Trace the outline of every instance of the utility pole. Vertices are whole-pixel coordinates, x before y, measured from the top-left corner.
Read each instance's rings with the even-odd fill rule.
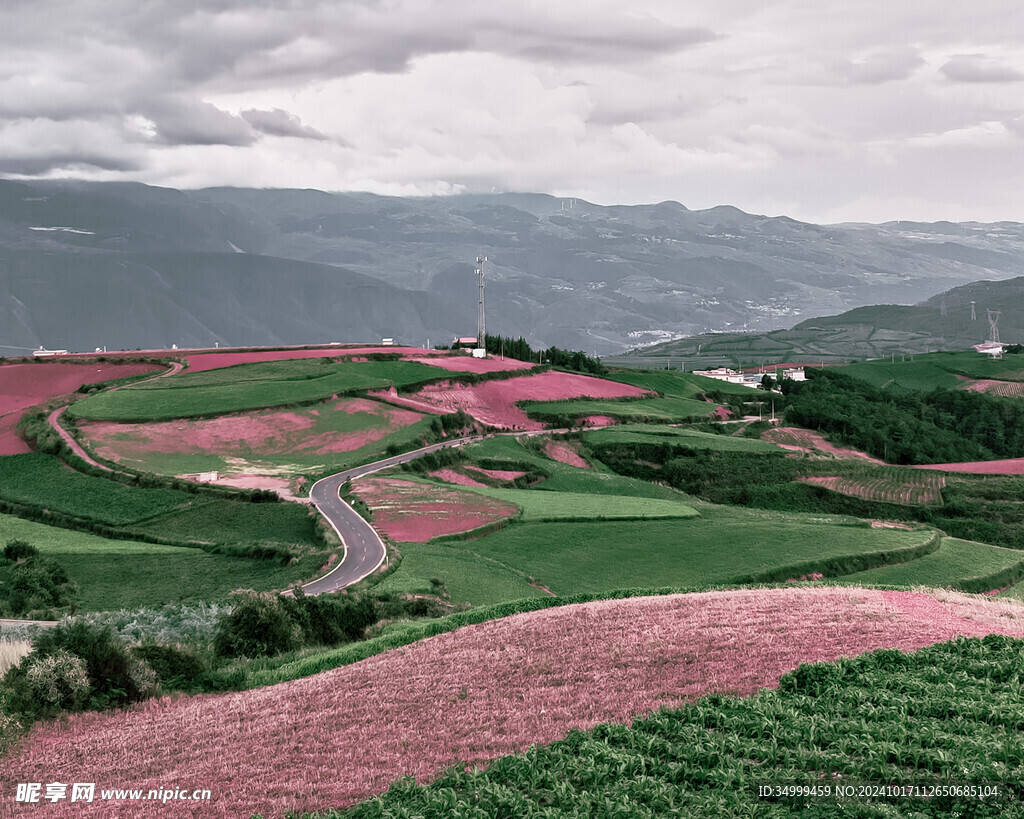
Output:
[[[477,256],[476,261],[477,267],[475,271],[478,277],[479,282],[478,291],[478,321],[477,344],[479,349],[486,349],[485,305],[484,296],[484,272],[483,265],[487,260],[487,256]]]

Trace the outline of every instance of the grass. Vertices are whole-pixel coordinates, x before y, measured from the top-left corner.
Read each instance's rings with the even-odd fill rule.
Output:
[[[1024,554],[1019,551],[966,540],[944,537],[936,552],[902,564],[881,567],[844,576],[841,580],[859,584],[921,585],[938,587],[947,586],[958,587],[959,583],[973,579],[996,575],[1006,570],[1024,564]]]
[[[577,399],[564,401],[544,402],[529,402],[520,404],[530,417],[538,419],[569,416],[576,418],[599,415],[626,420],[649,420],[670,422],[708,415],[716,409],[714,404],[689,398],[659,397],[624,400]]]
[[[930,391],[938,387],[956,389],[964,383],[950,371],[941,366],[929,357],[921,356],[912,361],[872,361],[835,368],[838,372],[843,373],[864,381],[878,388],[896,392]]]
[[[491,488],[466,487],[470,491],[520,506],[523,521],[646,519],[673,518],[686,519],[700,516],[696,510],[676,500],[668,500],[611,495],[597,495],[580,493]]]
[[[132,487],[110,479],[75,472],[51,455],[27,454],[0,458],[0,498],[71,516],[63,525],[89,527],[94,521],[132,535],[142,534],[166,540],[212,544],[274,544],[308,549],[317,545],[314,522],[306,508],[294,503],[251,503],[245,498],[234,499],[170,489]]]
[[[31,650],[31,642],[24,640],[14,640],[0,639],[0,678],[4,675],[8,669],[18,664],[22,658],[28,654]]]
[[[0,457],[0,498],[18,503],[43,507],[78,517],[89,518],[113,525],[125,525],[154,515],[188,507],[204,500],[201,496],[171,489],[130,487],[112,480],[76,472],[53,456],[33,453]]]
[[[247,364],[192,374],[185,374],[111,392],[97,394],[75,403],[68,412],[75,417],[96,420],[140,422],[205,417],[265,408],[298,405],[323,400],[335,395],[358,393],[390,386],[403,387],[438,379],[445,375],[436,368],[416,362],[381,361],[334,363],[327,359],[303,359],[290,361]]]
[[[447,542],[443,544],[401,544],[405,559],[389,581],[396,587],[411,583],[410,578],[439,577],[449,586],[453,600],[477,605],[512,600],[523,591],[517,584],[502,592],[500,583],[508,571],[522,578],[533,578],[559,596],[587,593],[603,593],[622,588],[727,584],[748,576],[789,567],[802,567],[795,576],[826,568],[824,562],[924,545],[932,536],[929,530],[914,531],[870,529],[862,525],[850,525],[852,519],[745,510],[699,504],[700,518],[685,520],[574,522],[521,522],[477,540]],[[477,587],[473,579],[459,578],[458,567],[476,561],[486,566],[486,582]]]
[[[623,424],[585,432],[583,438],[585,443],[594,445],[628,443],[640,443],[644,444],[661,443],[698,449],[709,449],[721,451],[756,452],[778,451],[778,447],[771,443],[757,439],[716,434],[693,429],[647,424]]]
[[[235,588],[282,589],[297,581],[307,579],[316,573],[318,556],[307,555],[285,568],[275,561],[246,559],[206,553],[200,550],[105,538],[44,525],[7,515],[0,515],[0,544],[15,539],[25,540],[64,567],[71,579],[79,584],[78,611],[97,611],[158,605],[171,602],[223,601]]]
[[[492,761],[484,771],[461,764],[426,786],[410,777],[396,782],[386,794],[332,817],[379,819],[415,816],[424,819],[488,816],[548,817],[559,816],[813,816],[1024,817],[1019,782],[1013,771],[1024,750],[1019,724],[1019,679],[1024,670],[1024,641],[994,636],[942,643],[911,654],[884,649],[852,659],[802,666],[782,678],[778,690],[768,689],[748,698],[715,695],[638,718],[628,725],[604,724],[587,731],[573,730],[564,739]],[[922,795],[861,795],[857,785],[952,785],[979,785],[982,793]],[[757,786],[804,787],[818,790],[763,795]]]

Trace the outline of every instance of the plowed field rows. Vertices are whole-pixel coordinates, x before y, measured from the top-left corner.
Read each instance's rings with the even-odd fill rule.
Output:
[[[941,475],[925,475],[921,479],[903,480],[892,477],[881,477],[866,479],[850,478],[834,476],[812,476],[801,478],[802,482],[820,486],[844,494],[869,500],[904,505],[938,505],[942,503],[941,491],[945,486],[945,478]]]

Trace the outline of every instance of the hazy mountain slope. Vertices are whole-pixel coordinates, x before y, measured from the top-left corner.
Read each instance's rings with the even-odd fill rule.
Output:
[[[955,288],[912,306],[880,305],[857,308],[838,315],[808,319],[791,329],[760,334],[708,334],[646,347],[626,355],[606,358],[606,362],[628,366],[679,367],[684,360],[688,367],[786,361],[843,361],[948,350],[962,350],[988,339],[991,334],[987,311],[999,312],[997,323],[1000,340],[1011,343],[1024,343],[1024,276],[1003,281],[981,281]]]
[[[95,332],[73,326],[98,309],[91,301],[68,301],[58,284],[87,269],[92,287],[134,288],[133,314],[148,316],[145,321],[121,313],[95,325],[143,346],[190,339],[221,340],[213,327],[226,326],[225,343],[242,343],[234,331],[266,344],[304,333],[311,317],[278,290],[253,290],[235,303],[223,293],[195,297],[142,287],[150,261],[123,257],[134,254],[169,254],[155,268],[163,276],[173,254],[196,252],[279,259],[256,263],[268,280],[292,275],[291,260],[318,264],[325,288],[318,301],[350,301],[328,287],[336,267],[342,288],[350,270],[364,275],[359,314],[328,319],[316,339],[348,340],[384,334],[417,341],[428,332],[435,340],[475,330],[476,288],[473,260],[486,254],[488,326],[493,333],[524,335],[537,346],[554,344],[607,354],[659,339],[733,329],[765,330],[789,326],[804,318],[882,302],[913,303],[970,280],[1010,278],[1024,270],[1024,226],[1005,222],[997,225],[911,224],[821,226],[748,214],[728,206],[693,212],[677,203],[606,207],[538,194],[471,195],[410,199],[301,190],[210,189],[184,192],[132,184],[0,181],[0,313],[10,321],[0,328],[0,345],[73,344],[50,337],[56,325],[69,337],[93,339]],[[407,316],[393,288],[430,292],[439,302],[411,294]],[[219,300],[234,305],[227,314],[211,309]],[[26,277],[48,283],[42,291],[26,284]],[[165,275],[170,291],[180,286]]]

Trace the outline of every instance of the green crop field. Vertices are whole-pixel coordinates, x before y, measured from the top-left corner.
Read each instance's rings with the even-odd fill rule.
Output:
[[[682,495],[673,489],[648,482],[615,474],[602,468],[585,469],[574,467],[551,459],[531,449],[515,438],[504,436],[498,436],[467,447],[464,451],[471,462],[480,461],[486,463],[496,461],[507,461],[511,464],[527,463],[551,475],[535,489],[543,491],[570,492],[677,500]]]
[[[752,388],[690,373],[665,370],[661,371],[618,372],[605,376],[609,380],[628,384],[653,391],[664,397],[693,398],[703,393],[718,392],[728,395],[737,395],[753,400],[758,393]]]
[[[45,556],[54,559],[80,587],[77,608],[82,611],[96,611],[157,605],[167,602],[223,601],[235,588],[281,589],[315,575],[316,567],[309,559],[285,568],[275,561],[245,559],[205,553],[199,550],[122,540],[111,540],[84,533],[57,528],[0,514],[0,546],[15,538],[29,542]]]
[[[763,440],[710,433],[692,429],[661,425],[641,424],[623,424],[585,432],[582,438],[586,444],[594,445],[628,443],[657,444],[661,443],[698,449],[708,449],[721,451],[760,452],[778,451],[780,447]]]
[[[75,403],[68,411],[75,417],[96,420],[121,421],[149,421],[212,416],[256,409],[307,403],[337,395],[387,387],[391,384],[402,387],[444,377],[444,371],[417,362],[381,361],[334,363],[324,360],[305,360],[245,364],[217,370],[175,376],[112,392],[97,394]]]
[[[576,418],[594,415],[601,415],[624,420],[650,420],[670,422],[709,415],[717,408],[714,404],[689,398],[656,397],[639,399],[623,400],[578,399],[552,402],[525,402],[520,404],[530,417],[541,419],[549,417],[570,416]]]
[[[610,495],[597,495],[568,492],[545,492],[529,490],[466,487],[471,491],[514,504],[521,508],[523,521],[603,519],[641,519],[692,518],[700,515],[695,509],[677,500],[666,500]]]
[[[1020,730],[1020,679],[1024,671],[1024,641],[992,636],[933,645],[914,653],[883,650],[831,663],[804,665],[782,677],[778,689],[766,689],[749,698],[715,695],[638,718],[630,725],[605,724],[588,731],[573,730],[565,739],[489,762],[485,770],[457,765],[426,786],[408,778],[394,784],[388,792],[345,812],[317,816],[353,819],[452,819],[458,817],[740,817],[973,817],[977,819],[1024,816],[1018,770],[1024,751],[1024,734]],[[868,794],[858,793],[859,786],[974,786],[976,790]],[[762,795],[758,786],[780,789],[776,794]]]
[[[944,537],[937,551],[902,564],[881,567],[844,576],[841,581],[866,585],[921,585],[939,587],[950,586],[957,587],[964,581],[996,575],[1009,569],[1020,566],[1024,569],[1024,552],[976,542]]]
[[[878,388],[896,392],[923,391],[930,391],[938,387],[953,389],[962,386],[963,382],[951,372],[926,356],[918,356],[912,361],[871,361],[834,368],[838,372],[843,373],[864,381]]]
[[[67,515],[85,523],[100,522],[133,534],[142,534],[185,542],[252,545],[272,544],[288,548],[317,548],[314,522],[305,506],[293,503],[250,503],[245,498],[233,499],[170,489],[148,489],[128,486],[109,479],[74,472],[51,455],[27,454],[0,458],[0,497]]]
[[[197,502],[197,495],[169,489],[131,487],[115,481],[75,472],[53,456],[40,454],[24,454],[0,457],[0,498],[14,502],[43,507],[78,517],[89,518],[113,525],[123,525],[158,514],[188,507]]]
[[[477,540],[428,544],[429,550],[411,542],[399,546],[410,565],[401,564],[390,582],[402,586],[406,575],[441,578],[449,585],[455,600],[476,605],[514,599],[521,589],[513,587],[502,593],[499,580],[488,580],[486,588],[478,588],[450,574],[454,562],[465,557],[493,567],[493,577],[504,576],[496,570],[501,567],[521,577],[533,577],[557,595],[604,592],[622,588],[701,585],[734,582],[741,578],[791,566],[822,565],[827,561],[923,546],[933,538],[930,530],[871,529],[846,518],[753,511],[695,503],[702,517],[686,520],[518,523]],[[813,568],[804,568],[801,573],[810,574]]]

